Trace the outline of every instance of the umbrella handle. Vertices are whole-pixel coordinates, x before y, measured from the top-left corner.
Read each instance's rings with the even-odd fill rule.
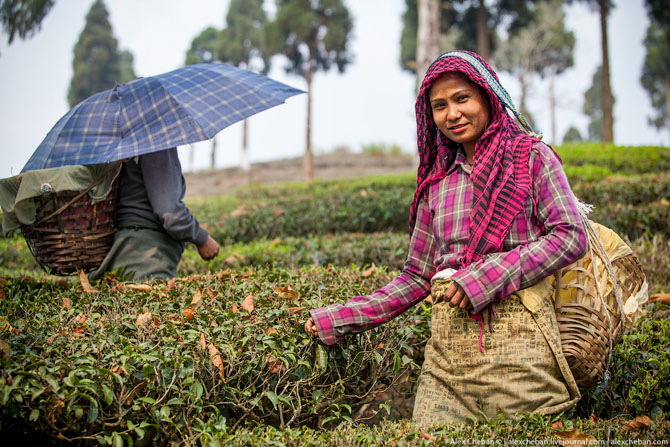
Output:
[[[57,210],[48,215],[49,216],[44,217],[33,225],[38,225],[44,222],[49,220],[55,216],[59,214],[66,209],[71,205],[80,199],[86,194],[93,188],[99,184],[117,170],[111,169],[104,175],[90,185],[87,189],[83,191],[68,202],[62,206]]]

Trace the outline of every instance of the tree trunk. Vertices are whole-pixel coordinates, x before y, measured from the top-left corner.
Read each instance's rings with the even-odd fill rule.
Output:
[[[195,172],[195,161],[194,163],[195,157],[195,148],[194,144],[189,144],[189,162],[190,172]]]
[[[526,79],[526,74],[523,70],[519,73],[520,91],[521,89],[520,96],[519,111],[530,124],[531,118],[526,107],[526,100],[528,89],[528,83]]]
[[[248,128],[248,124],[246,118],[243,122],[242,148],[241,157],[241,161],[240,165],[243,172],[250,172],[250,164],[248,154],[248,146],[247,142]]]
[[[490,31],[487,24],[488,18],[488,12],[484,0],[480,0],[477,15],[477,50],[480,55],[483,58],[488,61],[490,57]]]
[[[216,140],[216,136],[214,136],[211,141],[212,141],[211,156],[211,168],[212,170],[215,169],[216,151],[217,142]]]
[[[556,105],[555,88],[555,84],[556,70],[552,69],[549,74],[549,85],[550,107],[551,131],[551,144],[554,145],[556,144]]]
[[[440,54],[439,44],[440,30],[440,0],[418,0],[418,18],[417,41],[417,68],[416,72],[417,76],[417,84],[422,81],[429,66]]]
[[[313,70],[313,60],[310,58],[308,69],[305,77],[307,84],[307,112],[306,135],[306,147],[303,162],[303,177],[305,181],[309,181],[313,179],[313,157],[311,149],[311,90]]]
[[[608,11],[607,6],[608,0],[598,0],[600,11],[602,55],[602,80],[601,84],[602,90],[601,94],[603,118],[603,138],[604,142],[612,143],[614,141],[613,130],[613,97],[610,84],[610,74],[608,50],[607,25],[607,19]]]
[[[667,117],[666,115],[668,129],[670,132],[670,73],[666,72],[665,81],[665,91],[666,105],[666,109]]]

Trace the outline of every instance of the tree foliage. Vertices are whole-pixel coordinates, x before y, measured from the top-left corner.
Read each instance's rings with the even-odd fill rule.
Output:
[[[562,8],[562,0],[551,0],[546,2],[540,2],[528,12],[530,18],[527,26],[518,28],[512,37],[501,44],[495,60],[499,68],[518,77],[521,86],[520,111],[532,122],[532,118],[526,106],[526,99],[532,87],[534,77],[550,77],[550,107],[552,114],[552,129],[556,128],[553,117],[555,117],[555,98],[553,94],[553,83],[555,76],[573,65],[573,53],[575,41],[574,34],[565,28],[565,14]],[[552,140],[556,138],[552,133]]]
[[[527,0],[499,0],[483,3],[478,0],[441,0],[440,21],[440,52],[456,49],[476,51],[486,59],[490,58],[495,52],[498,46],[498,33],[502,33],[508,36],[512,36],[529,23],[532,17],[531,12],[532,6],[537,1]],[[418,17],[416,0],[406,0],[406,9],[403,15],[403,28],[400,41],[401,49],[400,63],[402,68],[416,74],[416,41]]]
[[[136,77],[132,67],[132,55],[127,51],[123,53],[119,52],[117,39],[113,35],[112,28],[108,18],[108,12],[102,0],[96,0],[87,14],[85,26],[79,37],[74,49],[73,74],[68,95],[68,100],[71,107],[93,94],[103,90],[111,88],[118,83],[129,82]]]
[[[603,141],[603,132],[602,125],[603,113],[601,97],[602,97],[602,89],[601,85],[602,79],[602,66],[599,66],[593,76],[591,86],[585,93],[585,99],[583,107],[583,111],[590,119],[588,127],[588,139],[591,141]]]
[[[32,37],[39,29],[42,21],[50,11],[56,0],[3,0],[0,4],[0,21],[4,31],[8,37],[8,44],[11,44],[16,36],[25,39]]]
[[[328,71],[335,65],[341,73],[352,59],[348,46],[353,24],[348,10],[341,0],[278,0],[276,16],[270,27],[270,39],[272,54],[283,54],[288,60],[286,71],[303,77],[307,84],[307,114],[306,147],[304,161],[304,177],[307,181],[313,177],[313,165],[311,149],[311,86],[314,74],[319,71]]]
[[[284,54],[288,59],[289,63],[286,67],[287,72],[299,75],[306,78],[317,71],[329,71],[335,64],[340,72],[344,72],[346,66],[351,62],[352,56],[348,49],[348,45],[353,23],[348,10],[341,0],[279,0],[276,16],[271,28],[273,33],[272,38],[274,53]]]
[[[650,123],[659,129],[665,127],[670,128],[669,118],[670,114],[670,22],[662,22],[653,16],[645,38],[644,43],[646,50],[646,55],[642,71],[641,80],[642,85],[648,93],[656,116],[650,118]]]
[[[191,46],[187,52],[185,61],[186,65],[189,65],[201,63],[212,63],[218,61],[220,37],[220,31],[213,27],[208,27],[192,40]]]
[[[577,143],[583,141],[582,135],[581,134],[579,130],[574,126],[570,126],[570,127],[566,132],[563,137],[562,143]]]
[[[405,0],[406,8],[402,16],[403,25],[400,42],[400,64],[403,69],[415,73],[416,71],[416,59],[417,43],[418,21],[418,15],[417,0]]]
[[[270,68],[270,56],[267,50],[267,43],[265,34],[267,19],[262,0],[231,0],[226,19],[226,27],[222,30],[219,48],[219,60],[266,74]]]

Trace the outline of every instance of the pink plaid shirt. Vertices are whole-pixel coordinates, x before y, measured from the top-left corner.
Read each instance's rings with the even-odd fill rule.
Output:
[[[356,296],[344,304],[334,304],[310,311],[321,339],[327,345],[335,344],[348,333],[355,333],[370,329],[388,321],[415,305],[430,293],[431,280],[435,273],[446,268],[456,269],[452,279],[463,287],[473,306],[473,313],[478,313],[494,300],[503,299],[517,291],[529,287],[583,256],[586,250],[586,237],[567,178],[560,162],[550,148],[539,143],[531,152],[530,161],[533,188],[525,206],[525,213],[520,213],[514,221],[504,242],[502,251],[488,255],[464,269],[460,268],[460,260],[468,239],[473,192],[471,177],[472,169],[461,150],[443,179],[430,185],[419,206],[416,225],[410,240],[408,256],[401,274],[384,287],[367,296]]]

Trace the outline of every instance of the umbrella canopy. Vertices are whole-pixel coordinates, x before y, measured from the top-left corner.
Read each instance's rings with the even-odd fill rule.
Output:
[[[225,64],[197,64],[183,67],[164,74],[138,79],[98,93],[80,102],[61,118],[50,131],[23,168],[22,172],[71,165],[85,165],[107,163],[211,138],[224,128],[257,113],[282,103],[289,97],[304,92],[259,74]]]

